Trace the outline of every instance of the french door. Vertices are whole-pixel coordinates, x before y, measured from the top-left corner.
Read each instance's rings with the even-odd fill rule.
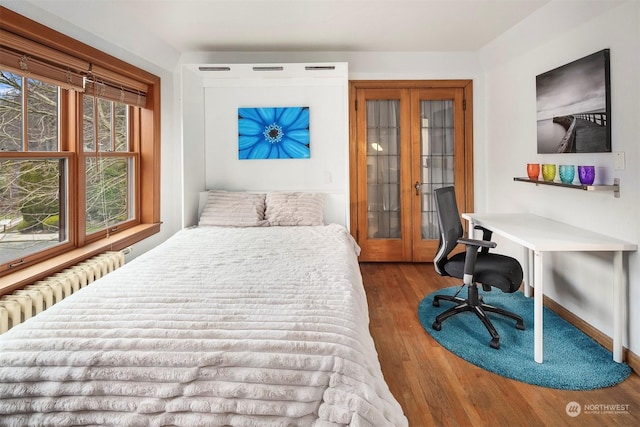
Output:
[[[438,246],[439,231],[433,198],[433,189],[454,184],[460,212],[472,211],[472,153],[470,101],[471,93],[471,81],[368,82],[351,82],[351,177],[351,230],[361,248],[360,261],[432,261]]]

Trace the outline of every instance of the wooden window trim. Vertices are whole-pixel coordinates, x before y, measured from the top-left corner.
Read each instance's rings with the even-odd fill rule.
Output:
[[[3,274],[0,278],[0,295],[8,293],[63,269],[103,251],[121,249],[140,241],[160,231],[160,131],[161,127],[160,114],[160,78],[110,55],[16,13],[0,5],[0,29],[8,31],[59,52],[91,63],[102,75],[116,75],[143,83],[147,86],[146,101],[145,107],[140,109],[140,134],[135,136],[134,143],[139,145],[140,165],[140,197],[137,197],[140,223],[116,234],[79,246],[64,253],[9,273]],[[69,134],[75,133],[69,128]]]

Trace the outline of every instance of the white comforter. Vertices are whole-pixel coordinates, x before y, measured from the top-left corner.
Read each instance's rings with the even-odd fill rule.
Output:
[[[151,426],[177,425],[190,426],[406,426],[408,422],[384,381],[368,326],[368,310],[356,257],[357,246],[343,227],[331,225],[322,227],[196,228],[183,230],[158,247],[99,280],[0,337],[0,425],[39,425],[56,426],[93,424]]]

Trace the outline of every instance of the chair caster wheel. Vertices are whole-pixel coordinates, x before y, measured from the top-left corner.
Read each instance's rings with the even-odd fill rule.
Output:
[[[493,338],[490,343],[490,347],[491,347],[495,349],[499,349],[500,347],[500,345],[499,338]]]
[[[436,321],[432,325],[432,329],[437,330],[435,331],[440,331],[441,329],[441,323]]]
[[[516,325],[516,329],[521,330],[525,330],[525,327],[523,322],[517,322]]]

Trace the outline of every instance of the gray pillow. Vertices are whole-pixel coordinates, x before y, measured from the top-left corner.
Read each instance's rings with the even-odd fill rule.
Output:
[[[240,227],[263,226],[268,224],[264,217],[265,209],[265,193],[234,192],[218,190],[210,190],[208,193],[207,201],[199,219],[199,226],[233,226]]]
[[[266,198],[266,203],[265,218],[271,226],[298,226],[302,225],[311,226],[324,225],[324,211],[325,195],[321,193],[297,192],[275,191],[267,193]]]

